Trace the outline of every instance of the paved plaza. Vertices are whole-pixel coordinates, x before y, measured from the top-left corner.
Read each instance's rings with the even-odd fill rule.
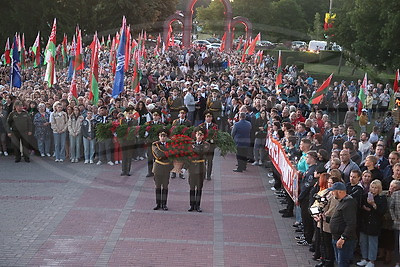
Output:
[[[283,219],[278,212],[281,207],[268,185],[267,168],[249,166],[245,173],[233,173],[236,161],[232,154],[224,158],[216,155],[214,163],[213,179],[205,182],[202,203],[203,213],[187,212],[189,205],[188,179],[171,179],[168,203],[169,211],[152,211],[155,204],[154,182],[152,178],[145,178],[147,167],[145,161],[132,162],[132,177],[120,177],[120,166],[56,163],[48,158],[32,157],[32,163],[14,163],[12,157],[0,157],[1,176],[0,181],[0,266],[315,266],[308,248],[296,245],[292,228],[293,218]]]

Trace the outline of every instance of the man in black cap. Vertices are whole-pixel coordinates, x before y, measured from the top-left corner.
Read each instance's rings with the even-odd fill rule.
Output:
[[[210,111],[206,110],[204,113],[205,117],[205,122],[201,124],[197,127],[206,129],[207,131],[206,141],[210,144],[210,148],[208,151],[206,158],[206,180],[211,180],[211,175],[213,166],[213,162],[214,154],[216,146],[215,142],[216,142],[215,138],[217,137],[218,126],[217,124],[213,122],[213,113]]]
[[[186,116],[188,112],[188,109],[185,107],[181,107],[179,110],[178,118],[173,121],[172,126],[175,126],[184,125],[188,127],[192,126],[192,122],[187,119]]]
[[[151,142],[147,142],[147,152],[148,158],[147,160],[148,172],[146,176],[146,177],[150,177],[154,176],[153,170],[152,172],[154,159],[152,152],[152,145],[151,145],[154,140],[148,140]],[[158,109],[154,109],[152,112],[153,118],[154,119],[150,121],[145,124],[145,125],[149,126],[158,125],[164,125],[161,119],[161,111]]]
[[[196,135],[196,139],[192,144],[196,157],[193,158],[189,167],[189,174],[190,196],[190,205],[189,212],[195,210],[198,212],[202,212],[200,206],[203,184],[206,175],[205,160],[207,153],[210,148],[210,144],[203,140],[207,130],[198,127],[195,131]]]
[[[357,219],[357,203],[351,196],[347,195],[345,183],[337,182],[330,188],[328,188],[328,191],[332,191],[335,198],[339,200],[339,202],[334,213],[331,218],[327,218],[327,222],[329,223],[332,236],[332,244],[334,248],[335,256],[338,266],[348,267],[351,261],[352,260],[357,237],[356,233]]]
[[[154,210],[162,209],[164,210],[168,210],[167,203],[168,192],[169,178],[169,174],[172,168],[172,164],[168,161],[168,157],[165,153],[167,149],[166,144],[168,136],[168,130],[164,128],[160,130],[158,134],[159,138],[159,141],[153,142],[152,147],[152,151],[155,161],[153,167],[154,179],[155,183],[156,201],[156,206]]]

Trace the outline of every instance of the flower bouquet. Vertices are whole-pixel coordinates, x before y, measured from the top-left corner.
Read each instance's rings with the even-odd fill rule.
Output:
[[[184,163],[190,163],[192,159],[194,159],[199,156],[194,153],[192,145],[192,139],[185,135],[173,135],[169,141],[168,141],[166,146],[167,150],[165,151],[165,155],[168,159],[174,163],[174,168],[171,172],[180,173]]]

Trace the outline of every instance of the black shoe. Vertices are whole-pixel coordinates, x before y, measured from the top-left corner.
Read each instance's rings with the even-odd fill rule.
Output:
[[[299,228],[294,231],[298,233],[299,233],[303,232],[303,228]]]
[[[30,159],[28,158],[24,158],[25,162],[29,163],[30,161]]]
[[[149,173],[145,176],[148,177],[153,177],[155,175],[153,173]]]
[[[169,208],[165,205],[163,205],[162,209],[165,211],[169,210],[167,209]]]
[[[188,210],[190,212],[195,210],[194,206],[192,204]]]
[[[176,178],[176,173],[172,172],[171,177],[172,179]]]
[[[184,179],[185,179],[184,175],[180,173],[179,176],[179,178]]]
[[[314,254],[312,259],[315,261],[320,261],[321,259],[321,255]]]
[[[120,176],[126,176],[128,174],[124,173],[121,173]]]
[[[288,210],[286,209],[282,209],[278,211],[280,212],[279,213],[283,214],[288,212]]]
[[[207,180],[211,180],[211,176],[209,176],[205,179]]]
[[[19,159],[15,159],[16,164],[17,163],[21,161],[20,157]]]
[[[315,252],[315,249],[313,245],[311,245],[309,249],[310,252]]]
[[[131,176],[131,174],[127,173],[126,176]]]
[[[294,217],[293,213],[286,213],[282,214],[282,216],[283,218],[287,218]]]
[[[153,208],[153,210],[157,210],[161,209],[161,207],[158,203],[157,206]]]
[[[202,212],[202,210],[198,205],[196,208],[197,213],[198,212]]]
[[[243,170],[238,169],[234,169],[233,172],[243,172]]]

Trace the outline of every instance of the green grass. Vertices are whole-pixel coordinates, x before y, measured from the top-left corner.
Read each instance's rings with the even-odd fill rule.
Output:
[[[336,81],[346,80],[348,82],[352,81],[356,81],[359,79],[363,79],[365,72],[368,74],[368,79],[372,79],[375,82],[379,81],[379,82],[392,84],[396,74],[379,73],[379,74],[374,73],[369,70],[357,69],[352,76],[352,71],[353,67],[345,65],[341,67],[341,71],[339,75],[338,70],[338,66],[332,65],[318,64],[306,63],[304,66],[306,72],[310,74],[313,78],[315,76],[318,80],[325,79],[333,72],[333,80]]]

